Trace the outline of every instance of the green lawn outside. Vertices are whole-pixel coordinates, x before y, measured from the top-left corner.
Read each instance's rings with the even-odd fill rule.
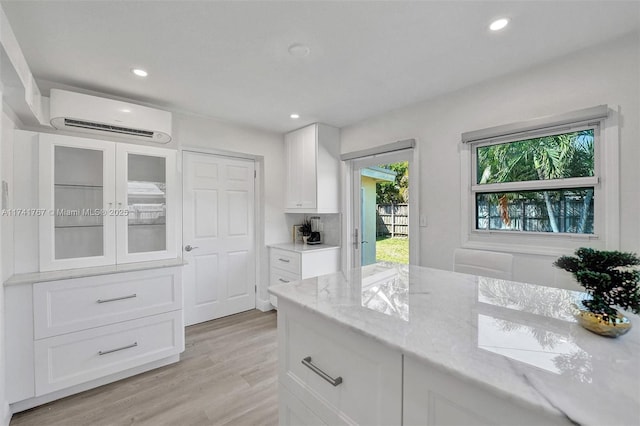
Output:
[[[387,237],[378,237],[376,244],[376,262],[385,261],[405,264],[409,264],[409,239],[405,237],[397,237],[393,238]]]

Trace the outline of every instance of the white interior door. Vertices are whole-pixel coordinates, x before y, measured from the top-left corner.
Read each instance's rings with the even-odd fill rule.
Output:
[[[188,263],[184,268],[184,283],[185,323],[189,325],[206,321],[255,308],[255,284],[254,179],[254,161],[190,152],[183,152],[183,244],[183,256]]]

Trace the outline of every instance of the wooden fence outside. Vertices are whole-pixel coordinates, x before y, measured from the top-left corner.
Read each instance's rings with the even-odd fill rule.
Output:
[[[409,224],[408,220],[409,210],[408,204],[377,204],[376,232],[377,236],[389,236],[393,237],[398,236],[408,236],[409,230]]]

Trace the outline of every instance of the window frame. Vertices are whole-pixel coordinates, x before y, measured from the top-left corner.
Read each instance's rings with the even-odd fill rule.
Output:
[[[595,248],[612,250],[619,249],[620,230],[619,191],[619,107],[615,110],[603,105],[600,106],[530,121],[505,125],[462,134],[462,143],[459,148],[461,165],[461,227],[462,247],[469,248],[551,256],[567,255],[579,247],[587,245]],[[574,131],[594,127],[594,177],[587,177],[488,184],[477,184],[477,147],[491,145]],[[594,187],[594,215],[593,234],[560,233],[511,230],[488,230],[476,229],[476,193],[575,188],[585,187]]]
[[[555,234],[575,236],[580,236],[591,239],[598,236],[599,226],[597,226],[597,213],[599,201],[596,197],[601,195],[600,174],[600,128],[603,123],[599,120],[579,123],[568,126],[557,126],[503,137],[493,138],[488,140],[470,143],[471,155],[471,181],[473,226],[472,232],[485,233],[489,232],[512,233],[540,235]],[[483,184],[477,183],[477,152],[478,148],[509,143],[555,135],[577,132],[593,128],[594,134],[594,176],[541,180],[536,180]],[[541,192],[547,190],[570,189],[592,187],[594,191],[594,230],[593,234],[563,233],[544,232],[513,230],[493,230],[477,229],[477,194],[484,193],[532,191]]]

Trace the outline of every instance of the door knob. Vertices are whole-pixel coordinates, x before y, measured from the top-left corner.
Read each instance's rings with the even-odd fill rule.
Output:
[[[193,246],[193,247],[190,245],[186,245],[184,248],[185,251],[189,252],[193,250],[193,249],[197,249],[198,247]]]

